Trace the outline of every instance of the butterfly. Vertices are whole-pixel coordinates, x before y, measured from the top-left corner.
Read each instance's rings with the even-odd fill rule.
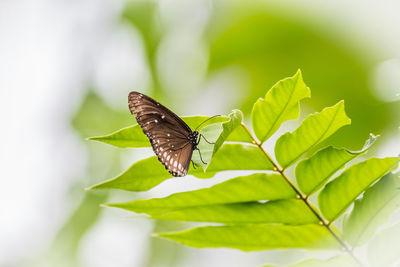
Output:
[[[149,140],[153,149],[159,160],[173,176],[183,176],[187,175],[191,160],[193,151],[198,149],[197,147],[202,136],[207,143],[214,144],[207,141],[207,139],[196,130],[192,131],[188,125],[178,116],[170,110],[153,99],[141,93],[133,91],[129,93],[128,100],[129,107],[131,114],[135,115],[136,120]],[[199,151],[200,159],[205,163],[202,159]]]

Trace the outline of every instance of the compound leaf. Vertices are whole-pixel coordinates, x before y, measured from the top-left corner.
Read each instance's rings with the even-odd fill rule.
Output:
[[[272,170],[273,168],[272,164],[268,161],[258,147],[253,145],[237,144],[229,144],[227,143],[222,146],[211,160],[206,172],[205,172],[199,167],[195,169],[191,167],[188,173],[200,178],[209,178],[213,176],[218,172],[229,170]],[[174,178],[164,168],[164,166],[158,161],[156,157],[152,157],[135,162],[129,169],[117,177],[93,186],[90,189],[119,189],[131,191],[146,191],[152,188],[167,179]]]

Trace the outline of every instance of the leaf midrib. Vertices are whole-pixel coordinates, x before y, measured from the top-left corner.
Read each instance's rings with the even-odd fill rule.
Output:
[[[349,162],[359,155],[360,154],[352,154],[352,157],[348,160],[336,168],[331,172],[320,182],[314,187],[313,188],[308,194],[309,195],[313,194],[317,189],[315,188],[318,188],[326,182],[332,176],[341,169]],[[348,152],[347,149],[346,152]]]
[[[274,121],[268,132],[263,136],[263,139],[265,139],[270,133],[273,129],[276,124],[279,120],[284,112],[285,112],[287,108],[289,103],[290,103],[295,91],[296,87],[298,83],[298,78],[297,76],[296,81],[294,87],[289,97],[289,98],[284,107],[281,111],[278,116]],[[267,140],[262,140],[261,144],[265,142]],[[264,101],[265,103],[265,100]]]
[[[306,152],[310,150],[320,142],[326,134],[335,120],[339,111],[339,109],[338,107],[332,119],[329,123],[328,125],[321,136],[309,147],[304,150],[300,153],[299,152],[299,156],[298,156],[288,163],[283,167],[285,168],[289,166],[294,162],[302,155]],[[320,114],[323,112],[319,113]]]
[[[348,202],[345,203],[344,207],[337,212],[337,214],[329,221],[333,221],[336,220],[339,215],[341,214],[348,208],[349,204],[350,204],[365,190],[363,190],[359,193],[353,198]],[[391,168],[388,168],[380,174],[375,177],[381,177],[385,175],[385,173]],[[368,184],[365,188],[368,188],[374,181],[378,179],[379,178],[376,178]],[[393,166],[392,164],[391,166]]]

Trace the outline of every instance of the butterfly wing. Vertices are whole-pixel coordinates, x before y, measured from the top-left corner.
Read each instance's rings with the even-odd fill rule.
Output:
[[[131,92],[129,95],[129,106],[131,113],[135,115],[137,121],[150,141],[153,150],[158,158],[170,173],[175,176],[186,176],[190,163],[194,146],[188,138],[189,134],[192,132],[190,128],[186,123],[170,110],[151,98],[138,92]]]

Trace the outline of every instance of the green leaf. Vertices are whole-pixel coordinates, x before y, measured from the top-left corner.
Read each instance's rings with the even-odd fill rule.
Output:
[[[211,161],[212,157],[218,150],[226,140],[229,135],[237,129],[242,127],[240,127],[242,120],[243,116],[240,110],[234,110],[229,116],[229,120],[221,123],[216,123],[203,127],[200,132],[199,145],[197,146],[201,152],[201,158],[197,152],[193,155],[192,159],[195,164],[203,167],[203,169],[207,169],[208,166]],[[250,138],[248,134],[246,134],[246,138]],[[240,137],[239,135],[236,137]]]
[[[297,197],[294,191],[279,174],[273,173],[257,173],[247,176],[240,176],[210,187],[193,191],[177,193],[164,198],[157,198],[146,200],[137,200],[125,203],[109,204],[109,206],[117,207],[140,213],[146,213],[152,215],[162,214],[166,212],[205,205],[226,204],[232,203],[249,202],[260,200],[273,200],[291,198]]]
[[[330,146],[319,151],[311,157],[300,162],[296,167],[296,179],[299,187],[304,194],[310,195],[322,187],[325,183],[332,175],[345,166],[345,164],[359,155],[365,153],[374,142],[378,138],[370,134],[370,138],[366,142],[362,150],[357,152],[353,152],[346,149],[340,149]]]
[[[239,110],[233,110],[229,115],[229,120],[221,123],[222,127],[222,131],[220,135],[216,141],[215,142],[213,153],[215,153],[222,145],[233,132],[237,129],[243,128],[240,126],[242,122],[243,118],[243,113]],[[250,141],[252,141],[249,135],[242,131],[236,131],[236,138],[231,138],[230,141],[252,142]]]
[[[199,168],[195,169],[191,168],[188,173],[197,177],[201,177],[207,178],[211,177],[216,173],[221,171],[232,170],[273,170],[274,168],[271,162],[267,159],[263,153],[257,146],[235,143],[225,143],[218,151],[213,157],[205,173]],[[194,155],[196,154],[196,151],[193,151]]]
[[[367,251],[367,255],[370,265],[374,267],[389,266],[395,266],[394,264],[399,261],[400,257],[400,247],[398,243],[400,234],[400,223],[398,223],[393,226],[389,228],[385,229],[378,233],[372,241],[368,243]]]
[[[102,136],[92,137],[87,138],[91,140],[102,142],[122,148],[133,147],[151,147],[150,143],[148,139],[144,134],[141,127],[137,124],[124,128],[110,134]],[[210,117],[204,116],[194,116],[190,117],[181,117],[188,125],[192,130]],[[229,119],[226,117],[216,117],[204,123],[203,126],[204,127],[213,123],[226,121]]]
[[[305,204],[302,200],[296,199],[283,199],[281,200],[277,200],[269,201],[265,203],[253,202],[231,204],[211,205],[206,205],[180,209],[174,210],[157,215],[151,216],[155,219],[183,221],[212,222],[231,224],[245,224],[268,223],[275,223],[297,225],[317,223],[319,220]]]
[[[226,139],[225,141],[239,142],[248,143],[252,143],[253,141],[252,137],[249,134],[245,129],[244,127],[238,127],[233,130]]]
[[[387,220],[391,212],[400,206],[400,182],[399,175],[392,174],[388,174],[365,192],[363,198],[356,201],[352,213],[348,216],[344,222],[343,229],[344,237],[351,245],[356,246],[366,243],[373,235],[380,225],[384,224]]]
[[[284,122],[288,120],[297,119],[299,115],[299,101],[310,96],[310,89],[305,84],[302,78],[302,75],[299,69],[294,76],[284,79],[275,84],[267,93],[264,99],[259,98],[254,105],[251,114],[253,129],[258,139],[263,142],[269,138],[280,126]]]
[[[325,227],[315,224],[298,226],[280,225],[268,225],[263,225],[220,226],[211,226],[194,228],[186,231],[171,233],[162,233],[157,235],[186,245],[199,248],[210,247],[226,247],[239,249],[245,251],[254,251],[272,249],[299,248],[310,249],[336,249],[340,248],[337,241],[329,233]]]
[[[344,254],[327,259],[323,260],[317,259],[310,259],[306,260],[290,265],[286,266],[289,267],[340,267],[357,267],[360,265],[356,262],[355,262],[353,258],[347,254]]]
[[[335,220],[339,215],[343,213],[354,200],[366,189],[374,182],[395,168],[398,164],[400,158],[396,157],[389,157],[384,159],[372,158],[352,166],[343,172],[339,177],[328,183],[318,196],[319,206],[321,211],[325,218],[331,221]]]
[[[350,120],[347,116],[344,109],[344,101],[340,101],[335,105],[331,107],[323,109],[320,113],[316,113],[309,115],[293,133],[287,132],[278,139],[275,146],[275,153],[277,160],[282,167],[285,168],[292,164],[303,154],[308,151],[313,147],[323,141],[337,131],[342,126],[350,124]]]
[[[217,172],[229,170],[272,170],[273,168],[272,164],[266,158],[259,148],[253,145],[235,144],[231,144],[225,143],[218,151],[213,158],[205,173],[203,172],[202,168],[193,169],[191,166],[188,173],[201,178],[209,178],[215,175]],[[117,177],[93,186],[89,189],[119,189],[131,191],[146,191],[152,188],[167,179],[173,178],[164,168],[164,166],[158,161],[156,157],[152,157],[136,162],[126,171]]]

